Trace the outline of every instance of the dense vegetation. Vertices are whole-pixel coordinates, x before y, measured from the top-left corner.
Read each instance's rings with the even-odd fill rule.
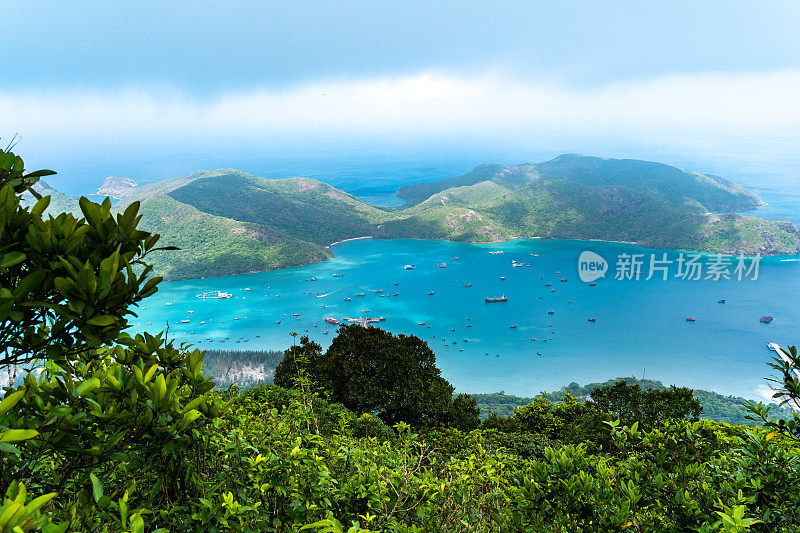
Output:
[[[181,252],[153,257],[154,271],[172,280],[284,268],[324,260],[332,255],[326,247],[336,241],[355,237],[444,239],[474,242],[493,242],[515,238],[540,237],[626,241],[649,247],[729,253],[768,254],[800,252],[800,235],[793,225],[729,213],[754,208],[760,204],[758,196],[723,178],[695,173],[657,163],[566,155],[544,163],[511,166],[483,165],[460,177],[405,186],[397,192],[409,201],[403,208],[378,209],[322,182],[306,178],[264,179],[231,169],[194,173],[144,186],[113,189],[123,198],[115,209],[122,210],[132,202],[141,202],[142,228],[161,235],[163,243],[179,247]],[[52,194],[56,206],[80,214],[75,199]]]
[[[447,389],[424,342],[412,337],[394,336],[376,329],[343,328],[338,348],[323,353],[306,341],[287,349],[283,359],[293,389],[270,386],[217,389],[203,370],[204,353],[167,342],[160,336],[124,334],[133,305],[155,292],[160,279],[150,277],[149,254],[157,250],[158,236],[139,230],[138,203],[114,215],[109,205],[80,200],[81,218],[68,214],[43,217],[49,198],[38,196],[34,205],[22,205],[21,198],[45,172],[26,173],[19,156],[0,152],[0,335],[4,370],[18,373],[0,403],[0,532],[18,532],[275,531],[361,532],[366,531],[658,531],[795,532],[800,524],[800,415],[776,422],[764,405],[750,405],[763,427],[753,428],[694,420],[697,404],[685,390],[671,388],[654,395],[625,383],[593,390],[627,420],[566,394],[558,404],[540,397],[508,417],[492,417],[479,429],[463,432],[446,412],[458,412],[478,423],[473,399],[437,394],[435,403],[419,396]],[[800,407],[800,384],[792,373],[800,358],[791,346],[788,363],[775,358],[777,397]],[[384,348],[388,359],[412,373],[407,404],[395,393],[374,397],[371,378],[379,382],[396,369],[382,361]],[[342,379],[315,373],[326,365],[325,359],[347,367]],[[355,412],[334,400],[363,402],[375,412]]]
[[[733,396],[727,396],[711,391],[694,389],[693,394],[694,398],[698,400],[702,410],[700,418],[729,424],[742,425],[755,425],[756,421],[746,418],[752,415],[746,406],[749,401],[744,398]],[[627,377],[583,385],[573,382],[557,391],[551,392],[544,392],[540,395],[552,402],[560,402],[567,393],[581,400],[589,399],[592,391],[598,388],[610,386],[617,382],[622,381],[630,385],[638,385],[643,389],[663,390],[668,389],[660,381]],[[497,393],[481,394],[472,394],[481,412],[481,418],[487,418],[491,412],[502,417],[512,415],[517,408],[530,404],[536,398],[509,395],[501,391]],[[784,406],[774,405],[771,413],[778,418],[790,418],[792,409]]]

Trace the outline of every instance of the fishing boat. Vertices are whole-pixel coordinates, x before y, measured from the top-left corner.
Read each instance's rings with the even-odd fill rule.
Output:
[[[485,303],[490,303],[507,302],[508,298],[503,295],[504,296],[498,297],[489,297],[485,298]]]
[[[760,320],[760,322],[765,323],[770,323],[773,319],[773,317],[771,316],[762,316]]]
[[[205,292],[197,295],[196,297],[202,299],[231,299],[233,294],[217,290],[215,291]]]

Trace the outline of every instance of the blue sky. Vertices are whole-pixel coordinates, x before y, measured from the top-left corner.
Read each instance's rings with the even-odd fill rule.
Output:
[[[800,139],[800,3],[791,1],[555,2],[340,2],[295,0],[283,2],[109,2],[105,1],[2,2],[4,26],[1,38],[4,74],[0,80],[0,137],[22,132],[21,150],[38,161],[67,156],[76,149],[111,157],[130,157],[139,150],[156,154],[195,153],[211,150],[249,152],[378,149],[448,146],[516,146],[521,153],[534,147],[557,151],[576,151],[626,143],[681,147],[791,146]]]

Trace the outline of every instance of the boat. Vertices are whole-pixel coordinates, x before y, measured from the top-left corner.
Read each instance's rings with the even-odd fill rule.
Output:
[[[350,297],[346,297],[345,296],[344,301],[351,301],[351,298]]]
[[[325,335],[326,335],[330,332],[328,330],[324,330],[322,333]]]
[[[501,276],[500,279],[501,280],[505,280],[506,278],[505,276]]]
[[[688,322],[694,322],[697,320],[693,317],[686,317],[685,321],[686,320]]]
[[[588,320],[587,318],[588,322],[594,322],[597,320],[594,318],[588,318]]]
[[[559,281],[563,282],[567,282],[568,280],[568,278],[563,278]]]
[[[399,286],[399,282],[394,282],[393,285],[395,286]]]
[[[517,327],[517,325],[516,324],[512,324],[510,327],[510,329],[516,329]]]
[[[547,313],[550,315],[553,315],[554,313],[554,311],[553,310],[549,310]]]
[[[276,323],[274,324],[279,324],[282,322],[279,320],[274,322]]]
[[[233,294],[217,290],[215,291],[205,292],[197,295],[196,297],[202,299],[231,299]]]
[[[292,316],[296,317],[300,316],[300,313],[292,313]]]
[[[355,293],[355,296],[358,297],[364,297],[365,295],[364,291],[359,293]]]
[[[397,292],[392,294],[394,295],[392,296],[399,296],[399,293]]]
[[[596,282],[592,282],[588,285],[591,286],[596,286],[597,284]]]
[[[184,319],[180,321],[180,323],[185,324],[185,323],[189,323],[191,321],[188,319]]]
[[[374,293],[378,294],[383,292],[383,289],[377,289],[373,290]]]
[[[725,299],[721,299],[716,303],[720,303],[722,304],[726,303],[726,300]]]
[[[453,256],[449,259],[454,260],[460,260],[460,257],[456,256]]]
[[[773,317],[771,316],[762,316],[760,320],[760,322],[765,323],[770,323],[773,319]]]
[[[425,322],[423,321],[421,322],[419,322],[418,325],[423,326],[425,325]]]
[[[545,287],[549,287],[553,284],[552,283],[549,283],[545,284]]]
[[[171,303],[167,302],[169,303],[165,303],[165,306],[170,306],[173,304]]]
[[[485,303],[490,303],[507,302],[508,298],[503,295],[504,296],[498,297],[489,297],[485,298]]]
[[[465,287],[472,287],[472,283],[465,283]]]
[[[236,317],[233,319],[237,321],[240,320],[242,319],[240,317]]]
[[[417,267],[415,265],[411,264],[407,264],[402,267],[406,270],[413,270]]]
[[[252,289],[248,287],[243,289],[245,290],[243,291],[252,291]]]
[[[203,325],[207,322],[203,321],[202,321],[198,324]]]
[[[342,277],[345,275],[341,274],[334,273],[333,276],[334,277]]]
[[[189,310],[188,313],[190,314],[194,314],[194,311],[193,310]]]
[[[365,313],[369,312],[369,309],[363,309],[359,312]]]
[[[335,325],[340,323],[338,319],[330,317],[326,317],[325,319],[324,317],[324,321],[331,324],[335,324]]]
[[[429,291],[428,293],[429,297],[430,295],[434,295],[434,291]]]
[[[504,254],[504,251],[500,250],[498,251],[490,251],[489,254],[494,255],[499,255]]]
[[[437,267],[442,268],[446,268],[447,266],[447,264],[445,263],[439,263],[438,262]]]

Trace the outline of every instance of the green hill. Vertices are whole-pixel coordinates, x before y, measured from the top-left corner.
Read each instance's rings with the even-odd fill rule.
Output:
[[[736,254],[800,254],[800,235],[794,225],[738,215],[732,211],[752,209],[763,203],[756,195],[727,180],[652,162],[565,155],[543,163],[516,165],[481,165],[463,176],[401,187],[397,193],[408,201],[402,208],[377,208],[323,182],[305,178],[265,179],[232,169],[196,172],[143,186],[123,188],[117,210],[135,201],[142,201],[143,229],[162,234],[162,244],[178,246],[182,250],[153,257],[157,271],[174,280],[285,268],[320,261],[332,256],[327,245],[354,237],[444,239],[471,242],[489,242],[532,237],[625,241],[648,247]],[[76,199],[52,192],[55,210],[75,210]]]

